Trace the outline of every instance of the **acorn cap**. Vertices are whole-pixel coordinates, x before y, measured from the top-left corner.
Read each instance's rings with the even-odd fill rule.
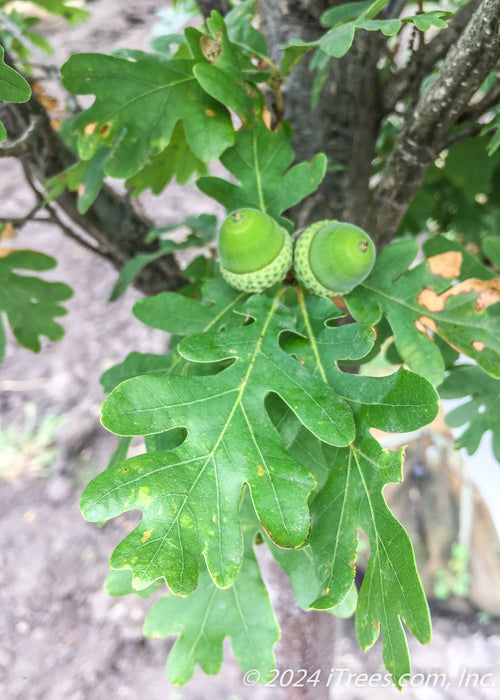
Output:
[[[275,220],[263,211],[248,208],[236,211],[225,220],[220,230],[218,246],[221,262],[221,272],[225,280],[232,286],[242,291],[256,293],[260,292],[283,280],[292,264],[293,254],[292,239],[286,230],[279,226]]]
[[[332,296],[346,294],[363,281],[372,270],[375,260],[375,247],[370,237],[362,229],[350,224],[336,221],[324,220],[312,225],[305,230],[298,240],[295,249],[295,275],[311,291],[322,296]]]

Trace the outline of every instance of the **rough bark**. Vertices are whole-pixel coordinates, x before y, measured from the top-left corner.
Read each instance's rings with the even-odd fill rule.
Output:
[[[344,58],[332,62],[329,74],[322,91],[320,103],[315,109],[311,109],[310,98],[313,75],[311,71],[309,54],[294,71],[284,85],[285,115],[295,130],[294,146],[298,160],[310,159],[317,152],[324,152],[329,160],[329,170],[320,188],[306,202],[291,213],[299,227],[309,224],[311,218],[341,218],[363,226],[370,191],[368,187],[380,115],[379,86],[376,64],[382,46],[381,39],[376,33],[358,32],[352,48]],[[279,61],[280,46],[297,37],[305,41],[315,41],[326,31],[319,25],[319,18],[326,9],[342,2],[284,0],[278,4],[271,0],[260,0],[259,7],[262,31],[267,38],[273,60]]]
[[[94,203],[84,215],[77,210],[77,194],[65,191],[57,199],[57,205],[78,228],[98,243],[99,248],[118,270],[127,262],[138,253],[154,252],[158,244],[146,244],[143,237],[153,227],[152,223],[138,213],[127,199],[119,195],[105,184]],[[75,157],[51,126],[49,117],[44,107],[34,97],[25,104],[9,105],[7,110],[8,130],[14,139],[23,134],[28,134],[26,139],[16,143],[17,154],[30,181],[38,184],[39,191],[43,192],[44,183],[51,177],[58,174],[75,161]],[[165,290],[174,290],[186,283],[173,256],[167,255],[147,266],[133,283],[146,294],[153,294]]]
[[[451,131],[467,108],[470,100],[488,74],[495,66],[500,56],[500,3],[496,0],[483,0],[458,39],[448,52],[432,83],[407,118],[388,160],[377,189],[369,213],[370,229],[380,247],[391,241],[406,210],[422,183],[428,167],[446,144]]]
[[[212,10],[215,10],[224,16],[230,9],[230,5],[228,0],[196,0],[196,4],[197,4],[204,18],[208,18],[210,15]]]

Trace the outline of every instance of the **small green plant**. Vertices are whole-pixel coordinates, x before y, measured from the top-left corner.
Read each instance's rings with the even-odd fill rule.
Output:
[[[469,557],[469,553],[468,549],[459,543],[454,543],[452,546],[451,556],[446,569],[442,569],[436,572],[436,580],[434,588],[434,595],[440,599],[446,599],[453,595],[461,597],[465,597],[468,595],[470,582],[470,574],[468,570]]]
[[[0,478],[9,480],[26,476],[48,476],[58,455],[58,450],[55,444],[55,434],[57,430],[66,420],[64,416],[50,414],[38,416],[35,403],[29,402],[24,405],[24,419],[22,425],[12,424],[0,430]]]

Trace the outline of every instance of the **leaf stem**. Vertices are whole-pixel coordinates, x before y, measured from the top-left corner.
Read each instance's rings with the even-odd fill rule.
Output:
[[[310,322],[308,312],[305,303],[304,295],[302,289],[299,287],[297,291],[299,302],[307,332],[309,338],[316,362],[322,381],[328,384],[326,373],[322,364],[315,338]]]

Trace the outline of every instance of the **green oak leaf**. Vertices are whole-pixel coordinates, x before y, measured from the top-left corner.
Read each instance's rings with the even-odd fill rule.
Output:
[[[72,55],[61,69],[62,83],[73,94],[92,94],[96,97],[94,104],[79,115],[73,122],[74,131],[78,133],[78,152],[83,161],[92,158],[100,144],[113,148],[113,153],[105,168],[105,175],[121,178],[131,178],[169,145],[177,122],[182,121],[186,141],[196,157],[204,162],[218,158],[225,149],[233,143],[234,137],[230,116],[226,108],[203,91],[193,76],[194,60],[176,58],[165,60],[155,54],[147,55],[134,61],[123,58],[90,53]]]
[[[279,630],[267,590],[262,580],[253,547],[255,536],[259,528],[248,499],[244,501],[241,516],[244,545],[242,568],[238,578],[231,587],[222,590],[215,585],[206,569],[202,570],[198,586],[193,594],[187,598],[180,598],[170,594],[160,599],[152,608],[147,617],[144,627],[145,636],[160,637],[178,636],[170,653],[167,664],[167,674],[172,683],[180,685],[186,683],[192,676],[197,663],[208,674],[218,674],[222,664],[224,637],[230,637],[234,654],[244,672],[255,669],[260,673],[262,681],[266,681],[275,665],[273,648],[279,637]]]
[[[0,45],[0,101],[16,103],[22,103],[28,101],[31,96],[31,89],[28,83],[16,70],[9,66],[4,61],[4,48]],[[4,126],[0,121],[0,142],[6,140],[7,134]]]
[[[170,140],[165,149],[149,161],[144,168],[136,173],[126,181],[126,188],[132,190],[131,196],[135,198],[148,189],[158,196],[174,178],[178,184],[186,184],[193,175],[205,175],[207,171],[206,165],[191,149],[186,139],[182,123],[178,122],[175,126]]]
[[[311,549],[322,585],[321,596],[310,606],[319,609],[328,608],[344,598],[352,585],[355,569],[359,529],[365,531],[370,541],[370,558],[359,594],[356,610],[356,632],[360,646],[364,651],[374,644],[382,630],[384,664],[391,673],[397,688],[401,687],[400,677],[410,672],[409,654],[402,621],[421,644],[430,642],[431,626],[425,595],[417,572],[411,543],[406,532],[389,510],[382,495],[382,490],[387,481],[401,481],[402,454],[384,450],[370,435],[366,425],[361,427],[354,445],[346,449],[339,449],[328,480],[311,504],[312,526],[308,544]]]
[[[445,422],[452,428],[468,426],[455,441],[457,445],[465,448],[469,454],[473,454],[478,448],[483,436],[488,430],[492,430],[492,446],[495,457],[500,463],[500,379],[494,379],[483,371],[480,367],[473,365],[462,365],[453,368],[438,389],[442,399],[470,398],[469,400],[447,413]]]
[[[174,292],[164,292],[152,297],[146,297],[136,302],[133,308],[134,315],[142,322],[151,327],[159,329],[175,335],[183,336],[216,330],[242,324],[244,320],[241,316],[233,313],[248,295],[231,288],[223,279],[213,279],[202,286],[203,303]]]
[[[263,103],[263,98],[260,92],[254,88],[256,83],[268,81],[270,72],[256,69],[250,57],[244,54],[241,49],[230,41],[225,23],[220,14],[214,11],[206,22],[213,38],[204,36],[199,37],[204,55],[210,59],[204,62],[198,62],[193,69],[193,73],[204,90],[215,99],[226,106],[240,116],[244,122],[254,123],[254,110],[261,111]]]
[[[131,352],[123,362],[115,365],[102,374],[100,381],[105,392],[109,393],[124,380],[139,376],[165,374],[192,375],[213,374],[221,368],[221,363],[191,363],[178,353],[176,348],[182,337],[186,335],[224,329],[244,322],[244,317],[233,312],[247,295],[232,288],[222,279],[216,279],[203,284],[203,304],[177,293],[171,292],[164,292],[152,297],[146,297],[136,302],[133,308],[134,315],[146,325],[174,334],[170,341],[169,353],[159,354]]]
[[[401,676],[409,671],[409,658],[400,618],[405,620],[410,631],[422,642],[428,641],[430,632],[429,618],[424,595],[415,566],[411,544],[404,530],[387,508],[381,492],[386,483],[401,481],[402,454],[384,450],[368,432],[372,428],[398,432],[412,431],[432,421],[437,414],[439,405],[436,391],[425,379],[402,368],[392,375],[381,377],[361,376],[342,372],[337,364],[344,359],[355,359],[369,352],[374,340],[373,330],[364,324],[334,325],[338,316],[329,300],[313,296],[304,298],[299,291],[296,314],[302,336],[287,336],[285,348],[315,376],[320,376],[351,405],[358,428],[356,438],[348,448],[343,449],[321,443],[282,405],[281,414],[275,405],[271,415],[288,451],[311,469],[320,485],[311,498],[311,529],[306,545],[293,555],[298,566],[299,552],[303,552],[305,572],[312,564],[317,579],[309,575],[309,591],[319,593],[309,604],[313,608],[328,609],[341,603],[352,589],[360,527],[369,535],[371,548],[369,565],[356,607],[356,625],[360,643],[364,650],[374,643],[383,626],[384,660],[396,683]],[[291,560],[291,577],[298,577]],[[285,562],[288,556],[285,552],[277,560]]]
[[[19,274],[15,270],[28,270],[43,271],[56,267],[56,262],[52,257],[29,250],[9,250],[0,248],[0,313],[4,312],[14,335],[21,345],[36,352],[41,350],[40,336],[44,335],[51,340],[59,340],[64,334],[64,330],[53,318],[64,315],[67,311],[59,304],[72,296],[72,289],[61,282],[48,282],[37,277]],[[3,344],[0,339],[0,349]],[[0,354],[0,361],[4,355]]]
[[[351,411],[325,383],[314,377],[279,346],[279,335],[293,328],[294,317],[281,302],[282,289],[273,297],[253,295],[237,312],[254,322],[216,334],[206,332],[186,337],[177,348],[186,359],[195,362],[234,361],[231,365],[213,377],[165,376],[136,377],[120,384],[103,404],[102,423],[118,435],[150,435],[181,426],[188,431],[183,445],[168,453],[153,452],[133,458],[107,470],[88,485],[82,497],[82,512],[88,520],[101,521],[134,507],[143,510],[144,520],[116,549],[112,557],[113,568],[133,568],[135,588],[141,588],[164,576],[173,592],[187,596],[197,584],[200,554],[204,554],[210,574],[218,586],[227,587],[235,581],[242,563],[237,506],[244,482],[248,485],[258,518],[272,539],[282,547],[296,547],[303,543],[309,531],[307,497],[316,484],[311,474],[286,453],[265,409],[265,397],[270,391],[278,394],[311,432],[328,444],[347,445],[355,435]]]
[[[39,6],[48,12],[57,16],[61,16],[71,25],[87,20],[90,15],[89,11],[73,5],[70,0],[32,0],[32,4]]]
[[[100,144],[95,154],[90,160],[78,162],[49,179],[44,185],[49,192],[48,201],[53,201],[65,190],[72,192],[77,192],[77,210],[83,214],[92,206],[102,187],[105,177],[105,168],[112,155],[112,149]]]
[[[104,588],[107,594],[114,597],[119,597],[131,594],[135,594],[142,598],[147,598],[153,594],[162,587],[163,582],[158,581],[152,584],[148,587],[139,591],[135,590],[132,585],[132,579],[131,570],[111,570],[106,579],[104,584]]]
[[[277,131],[270,131],[261,120],[253,129],[242,129],[237,132],[235,144],[222,155],[221,162],[240,182],[241,186],[216,177],[208,177],[200,178],[197,183],[200,190],[222,204],[229,211],[245,207],[253,207],[267,212],[291,231],[291,223],[279,214],[296,204],[316,190],[326,171],[326,157],[322,154],[318,154],[309,162],[303,162],[290,168],[294,160],[294,152],[291,146],[293,135],[289,122],[282,122]]]
[[[262,59],[269,56],[268,46],[265,37],[252,25],[256,12],[256,5],[255,0],[244,0],[234,7],[224,16],[224,20],[230,40],[244,51],[247,56],[257,56]]]
[[[362,2],[353,2],[345,3],[327,10],[321,15],[320,22],[323,27],[332,28],[353,20],[363,15],[372,5],[372,0],[365,0]]]
[[[483,251],[486,256],[496,268],[500,269],[500,236],[489,236],[483,239],[482,244]]]
[[[146,265],[166,255],[178,251],[198,247],[203,248],[214,238],[216,231],[216,217],[212,215],[206,215],[188,217],[183,223],[152,229],[146,236],[146,242],[152,242],[159,239],[158,249],[149,253],[142,253],[135,256],[126,263],[120,271],[108,301],[114,301],[122,296],[138,274]],[[172,233],[183,228],[188,229],[188,233],[183,240],[177,241],[167,238],[163,238],[164,234]]]
[[[0,45],[0,100],[15,103],[22,103],[28,101],[31,96],[31,89],[28,83],[16,70],[9,66],[4,61],[4,48]]]
[[[423,245],[423,249],[426,257],[428,258],[452,251],[459,252],[460,268],[457,276],[457,280],[462,281],[472,278],[487,280],[495,278],[495,274],[491,268],[482,263],[480,259],[467,250],[464,246],[455,241],[449,239],[444,236],[436,236],[426,240]],[[483,252],[487,255],[485,248]]]
[[[345,297],[349,311],[356,320],[375,325],[383,313],[393,330],[397,352],[410,368],[436,385],[440,384],[444,377],[444,359],[439,349],[432,339],[432,333],[473,359],[486,371],[494,376],[500,376],[500,327],[496,316],[498,303],[490,303],[498,297],[498,279],[482,280],[473,279],[454,284],[460,273],[461,258],[436,256],[408,270],[417,253],[417,244],[412,241],[402,241],[391,244],[378,255],[373,271],[366,280]]]

